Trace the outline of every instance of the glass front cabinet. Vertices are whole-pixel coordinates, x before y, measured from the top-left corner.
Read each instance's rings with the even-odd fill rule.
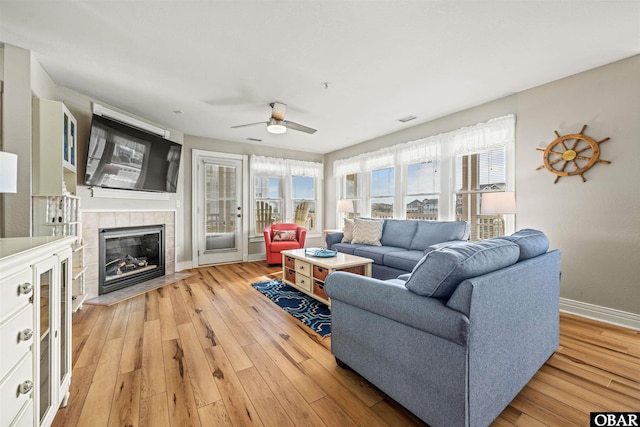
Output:
[[[35,301],[35,319],[37,334],[34,344],[34,363],[35,395],[33,396],[36,410],[35,416],[41,426],[50,426],[59,407],[66,406],[69,390],[71,374],[71,265],[72,252],[69,247],[34,265]]]

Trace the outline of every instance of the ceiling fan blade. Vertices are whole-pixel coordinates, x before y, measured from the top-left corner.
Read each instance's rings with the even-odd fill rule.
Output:
[[[287,128],[311,134],[315,133],[317,130],[297,123],[289,121],[283,121]]]
[[[272,108],[272,118],[276,119],[277,120],[284,120],[284,118],[286,111],[286,104],[285,104],[278,102],[274,102],[270,104]]]
[[[252,126],[262,124],[266,124],[269,122],[258,122],[254,123],[246,124],[241,125],[231,126],[231,128],[238,128]]]

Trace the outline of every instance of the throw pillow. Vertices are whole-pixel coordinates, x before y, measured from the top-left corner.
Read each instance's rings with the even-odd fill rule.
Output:
[[[479,242],[442,248],[430,252],[420,260],[413,270],[410,277],[405,286],[410,290],[420,295],[438,298],[449,298],[461,282],[467,279],[489,273],[516,263],[521,252],[517,244],[502,239],[490,239]]]
[[[273,241],[295,241],[296,239],[296,231],[294,230],[274,230],[274,234]]]
[[[349,243],[353,240],[354,221],[353,219],[349,219],[345,218],[344,220],[343,237],[341,241],[343,243]]]
[[[516,243],[520,248],[519,262],[546,253],[549,247],[549,243],[548,239],[544,233],[538,230],[530,229],[523,229],[509,236],[501,236],[500,238]]]
[[[354,224],[353,238],[351,243],[363,244],[375,246],[381,246],[380,239],[382,235],[382,230],[384,222],[380,220],[373,220],[355,219]]]

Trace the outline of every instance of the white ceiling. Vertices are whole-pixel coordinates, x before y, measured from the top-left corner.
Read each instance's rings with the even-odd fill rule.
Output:
[[[58,85],[65,86],[136,115],[188,134],[244,143],[247,137],[262,139],[263,145],[326,153],[614,61],[640,53],[640,0],[438,1],[268,1],[58,1],[0,1],[0,41],[28,49]],[[268,120],[272,100],[288,104],[286,119],[318,129],[313,136],[290,130],[284,135],[268,135],[264,126],[230,129],[234,125]],[[396,120],[409,114],[419,117],[405,125]]]

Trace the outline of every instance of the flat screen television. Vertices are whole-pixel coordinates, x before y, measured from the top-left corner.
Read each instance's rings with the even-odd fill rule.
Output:
[[[117,189],[176,193],[182,145],[106,117],[94,114],[92,118],[84,184],[88,186],[94,186]]]

